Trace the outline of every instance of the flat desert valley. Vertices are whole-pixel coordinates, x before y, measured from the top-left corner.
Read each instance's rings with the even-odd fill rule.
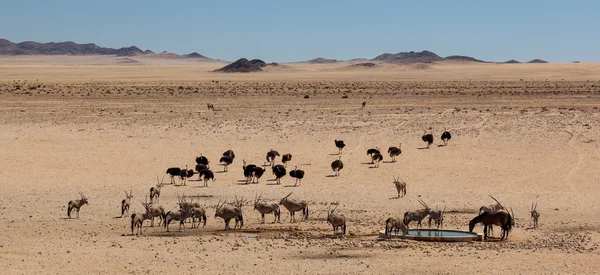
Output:
[[[0,201],[0,265],[2,274],[255,274],[268,272],[278,274],[501,274],[591,274],[600,271],[600,158],[600,63],[505,64],[452,62],[405,65],[379,64],[374,67],[356,67],[349,63],[323,64],[289,63],[258,73],[215,73],[225,64],[109,57],[25,57],[0,57],[0,154],[2,186]],[[376,239],[386,220],[420,208],[419,199],[433,208],[446,208],[444,229],[466,230],[481,206],[493,204],[490,194],[514,211],[515,225],[506,241],[445,243]],[[184,185],[164,185],[159,202],[167,210],[178,209],[177,194],[191,197],[205,207],[209,220],[204,228],[179,230],[177,221],[170,224],[171,232],[145,221],[142,236],[133,236],[129,216],[121,218],[120,207],[126,191],[132,190],[131,213],[143,213],[142,203],[159,178],[168,183],[167,167],[194,168],[196,155],[207,156],[216,179],[205,188],[195,175]],[[300,186],[294,187],[294,179],[286,175],[277,186],[269,166],[258,184],[244,184],[243,161],[261,166],[269,149],[293,155],[287,171],[297,167],[307,172]],[[262,194],[263,200],[277,202],[292,191],[291,198],[308,202],[309,220],[290,223],[289,214],[282,206],[281,223],[272,224],[273,215],[266,215],[266,224],[260,224],[260,215],[253,207],[254,196]],[[235,196],[245,198],[243,229],[224,231],[224,219],[213,218],[218,201],[235,202]],[[336,237],[326,220],[327,209],[333,205],[348,219],[346,237]],[[79,191],[90,200],[81,209],[79,218],[67,219],[67,202],[80,198]],[[341,154],[344,167],[337,178],[329,165],[339,157],[335,140],[344,140],[346,145]],[[373,168],[366,149],[380,147],[385,158],[378,168]],[[223,152],[230,149],[237,155],[226,173],[218,162]],[[398,199],[392,178],[399,177],[407,183],[407,196]],[[541,215],[538,228],[533,230],[529,212],[534,202]],[[392,163],[386,148],[402,143],[402,154]],[[421,139],[425,129],[431,129],[435,139],[429,150]],[[447,128],[453,135],[447,146],[441,147],[440,135]],[[483,226],[477,225],[474,232],[483,232]],[[214,103],[214,110],[207,109],[207,103]]]

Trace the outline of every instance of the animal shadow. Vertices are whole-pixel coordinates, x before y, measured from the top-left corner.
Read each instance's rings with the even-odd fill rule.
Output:
[[[331,178],[334,177],[338,177],[335,175],[327,175],[325,177]]]

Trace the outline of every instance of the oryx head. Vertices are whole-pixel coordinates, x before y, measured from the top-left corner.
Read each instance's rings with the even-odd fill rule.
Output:
[[[330,224],[331,222],[331,220],[332,216],[339,205],[339,203],[332,209],[334,210],[330,210],[330,208],[331,206],[328,207],[327,214],[327,220]]]
[[[262,193],[261,195],[257,197],[257,195],[255,195],[254,206],[254,210],[256,210],[262,196]]]
[[[213,217],[217,218],[218,216],[218,214],[222,207],[226,202],[226,200],[222,203],[221,203],[220,199],[219,201],[215,207],[215,216]]]
[[[129,193],[128,194],[126,190],[124,190],[126,195],[126,199],[131,199],[133,198],[132,191],[131,189]]]
[[[288,195],[281,199],[279,203],[280,205],[284,203],[290,195],[292,195],[293,192],[290,192]]]
[[[84,204],[88,204],[88,200],[86,196],[81,192],[79,192],[79,193],[81,197],[82,206]]]
[[[431,209],[423,200],[419,199],[418,202],[424,207],[424,211],[427,213],[428,213],[432,210]]]

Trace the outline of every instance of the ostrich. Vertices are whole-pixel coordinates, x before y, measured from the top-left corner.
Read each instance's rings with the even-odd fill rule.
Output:
[[[297,186],[299,181],[301,185],[301,182],[305,174],[306,173],[302,170],[299,170],[296,165],[295,169],[289,172],[290,177],[296,178],[296,181],[294,186]]]
[[[231,158],[232,160],[235,159],[235,155],[233,151],[232,150],[228,150],[224,152],[223,155],[224,156],[232,157]]]
[[[196,163],[199,164],[203,164],[207,166],[208,168],[209,166],[209,160],[201,154],[199,157],[196,157]]]
[[[261,167],[257,166],[256,168],[255,166],[253,173],[256,180],[256,184],[260,183],[259,182],[258,179],[261,178],[265,171],[266,170]]]
[[[280,179],[286,175],[286,170],[284,166],[282,165],[276,165],[272,167],[272,171],[273,173],[276,177],[276,181],[279,186],[280,183]]]
[[[247,185],[252,177],[253,177],[254,173],[254,168],[257,167],[256,165],[252,164],[246,165],[246,161],[244,159],[243,161],[243,170],[244,176],[246,179],[246,183]]]
[[[171,184],[174,184],[174,177],[177,176],[181,176],[182,170],[181,168],[175,167],[171,167],[166,170],[166,174],[169,174],[171,178]]]
[[[398,156],[402,153],[401,148],[401,142],[398,147],[389,147],[388,152],[389,156],[392,158],[392,162],[396,162],[396,156]]]
[[[332,162],[331,165],[332,170],[335,172],[335,176],[339,176],[339,172],[342,168],[343,170],[343,162],[341,161],[341,157],[340,155],[339,159]]]
[[[278,152],[272,149],[267,153],[266,157],[266,161],[270,163],[271,166],[273,166],[275,161],[275,158],[281,155]]]
[[[335,140],[335,144],[338,149],[339,149],[339,153],[337,154],[341,154],[342,152],[342,150],[345,146],[345,144],[343,140]]]
[[[233,162],[233,158],[232,158],[229,156],[224,155],[220,158],[219,162],[223,164],[224,168],[224,172],[225,172],[229,171],[227,169],[228,165],[229,165]]]
[[[441,139],[443,142],[443,146],[447,146],[448,141],[452,138],[451,133],[445,129],[444,130],[444,131],[442,135],[441,134]]]
[[[292,157],[292,155],[288,153],[289,154],[284,154],[282,157],[282,162],[285,166],[286,168],[287,166],[287,162],[291,161]]]
[[[422,136],[422,140],[425,142],[427,142],[427,146],[426,149],[429,149],[431,144],[433,143],[433,135],[431,133],[427,133],[427,131],[424,131],[424,135]]]
[[[207,165],[201,164],[196,164],[195,169],[199,176],[198,179],[199,181],[201,178],[201,177],[199,173],[199,172],[203,170],[208,169]]]
[[[381,154],[380,151],[379,147],[375,147],[377,148],[372,148],[367,150],[367,155],[371,155],[370,156],[372,160],[371,164],[372,163],[374,163],[373,160],[374,162],[373,158],[373,155],[377,154]]]
[[[215,180],[214,175],[214,174],[211,170],[207,169],[205,169],[199,172],[200,177],[203,177],[204,179],[204,187],[208,187],[208,180],[212,179],[214,183]]]
[[[373,154],[372,158],[372,162],[375,163],[375,167],[377,168],[379,167],[379,163],[383,160],[383,156],[379,153],[374,153],[376,154]]]

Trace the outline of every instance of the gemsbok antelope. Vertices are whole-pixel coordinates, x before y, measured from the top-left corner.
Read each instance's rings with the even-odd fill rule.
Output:
[[[396,235],[397,235],[400,230],[404,234],[408,234],[408,227],[404,222],[402,219],[390,217],[386,220],[385,225],[385,235],[389,235],[394,231]]]
[[[75,217],[79,218],[79,213],[80,209],[83,205],[88,204],[88,200],[87,197],[84,196],[83,193],[79,192],[81,199],[77,200],[72,200],[68,202],[68,209],[67,213],[69,218],[71,218],[71,213],[73,209],[75,209],[77,214],[77,216]]]
[[[425,208],[419,210],[413,211],[409,211],[405,212],[404,217],[404,224],[409,225],[411,221],[416,221],[417,223],[417,227],[421,227],[421,223],[424,218],[430,214],[431,210],[427,204],[423,201],[422,200],[418,200],[418,202]]]
[[[142,236],[142,231],[143,223],[145,220],[149,220],[152,218],[150,213],[146,212],[138,214],[139,213],[133,213],[131,216],[131,225],[132,235],[134,235],[134,229],[137,228],[137,230],[135,233],[136,237],[138,234]]]
[[[507,239],[510,231],[513,225],[513,218],[506,210],[502,210],[494,213],[488,212],[484,212],[472,219],[469,223],[469,232],[473,232],[473,230],[476,224],[481,223],[484,225],[484,241],[488,239],[488,226],[495,225],[499,225],[502,229],[501,240]]]
[[[185,220],[192,217],[193,213],[193,210],[185,200],[185,195],[182,199],[178,197],[180,209],[178,210],[170,211],[165,214],[164,221],[164,227],[166,228],[167,232],[170,232],[168,226],[172,220],[176,220],[180,222],[179,229],[180,231],[182,226],[184,231],[186,230],[185,225]]]
[[[341,215],[335,214],[335,211],[339,205],[339,204],[335,206],[333,210],[330,210],[328,207],[327,214],[328,212],[327,218],[327,222],[332,225],[334,234],[334,236],[336,235],[338,228],[341,228],[341,233],[344,237],[346,233],[346,219],[344,215],[342,213]]]
[[[261,194],[260,196],[256,197],[255,195],[254,206],[254,210],[257,210],[261,215],[261,223],[263,223],[264,225],[265,219],[265,214],[268,214],[273,213],[274,215],[274,219],[273,223],[280,222],[280,209],[278,204],[276,203],[265,203],[260,201],[262,196]]]
[[[304,212],[301,221],[304,221],[308,219],[309,212],[308,209],[308,203],[305,201],[300,201],[300,202],[293,200],[288,199],[288,197],[294,192],[292,192],[280,200],[279,205],[283,205],[290,213],[290,223],[294,223],[295,221],[295,212],[300,211]]]
[[[436,222],[435,223],[437,227],[437,229],[443,228],[444,215],[446,208],[445,206],[443,210],[432,210],[429,215],[428,226],[430,229],[432,220]]]
[[[540,214],[537,210],[537,201],[534,206],[533,202],[532,205],[530,213],[533,224],[533,228],[535,229],[538,228],[538,222],[540,215]]]
[[[398,195],[397,198],[404,197],[406,194],[406,190],[407,186],[406,182],[400,180],[400,177],[396,178],[394,176],[394,184],[397,190]]]
[[[238,228],[238,223],[240,230],[243,226],[243,215],[242,211],[243,201],[243,196],[241,202],[237,200],[236,196],[236,206],[229,206],[225,205],[226,201],[220,204],[220,200],[215,207],[215,218],[220,217],[224,219],[225,223],[225,230],[230,230],[229,224],[231,219],[235,217],[235,222],[234,229]]]
[[[159,226],[163,225],[165,212],[164,208],[156,203],[149,203],[147,202],[147,198],[145,198],[145,202],[142,202],[142,204],[146,210],[146,211],[150,216],[151,223],[151,227],[154,227],[154,221],[155,217],[159,217],[160,219]]]
[[[121,205],[121,217],[123,217],[126,211],[128,215],[129,213],[130,204],[132,197],[133,199],[132,193],[132,189],[128,194],[126,190],[125,189],[126,197],[126,198],[122,200]]]
[[[480,207],[479,211],[479,215],[480,214],[484,212],[495,213],[502,210],[506,211],[506,209],[497,199],[490,195],[487,195],[491,198],[495,201],[496,201],[496,204],[489,205]],[[489,225],[487,228],[488,232],[487,233],[493,236],[493,225]]]
[[[159,183],[158,179],[158,175],[157,177],[157,184],[155,187],[151,187],[150,190],[150,203],[159,203],[160,194],[162,186],[164,185],[162,179]],[[164,181],[164,176],[163,179]]]

